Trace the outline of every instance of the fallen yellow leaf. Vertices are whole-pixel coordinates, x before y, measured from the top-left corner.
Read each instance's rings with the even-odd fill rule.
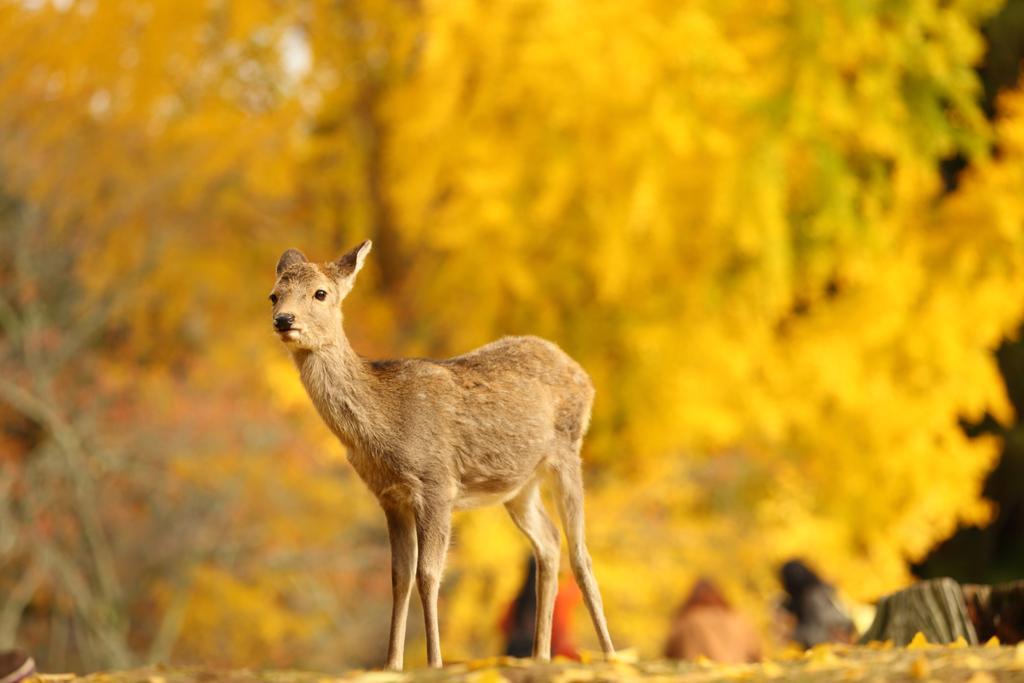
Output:
[[[562,670],[550,678],[551,683],[577,683],[585,681],[590,681],[596,679],[596,674],[593,670],[578,668]]]
[[[362,683],[400,683],[409,679],[410,675],[406,673],[395,671],[361,671],[348,679],[358,681]]]
[[[500,671],[494,668],[482,670],[472,673],[467,676],[466,680],[472,683],[507,683],[508,679],[501,675]]]
[[[523,668],[531,666],[534,660],[527,658],[522,658],[510,656],[500,656],[496,658],[499,665],[508,667]]]
[[[967,656],[964,660],[964,664],[967,668],[972,669],[980,669],[984,667],[984,662],[981,658],[976,655],[971,654]]]
[[[464,662],[470,671],[477,671],[485,669],[492,668],[501,664],[501,657],[493,656],[468,661]]]
[[[612,660],[610,666],[620,680],[625,680],[639,677],[639,673],[633,665],[627,662]]]
[[[400,683],[409,679],[409,674],[395,671],[367,671],[363,672],[358,672],[357,675],[348,680],[360,681],[362,683]]]
[[[825,642],[827,643],[821,643],[812,647],[805,653],[805,657],[810,658],[820,658],[827,654],[831,654],[833,650],[833,644]]]
[[[636,663],[639,658],[637,650],[634,648],[625,648],[627,649],[618,650],[606,659],[611,662]]]
[[[921,649],[929,646],[930,644],[925,635],[919,631],[914,636],[907,646],[907,649]]]
[[[795,644],[790,644],[785,647],[775,658],[781,661],[789,661],[802,658],[804,655],[804,650]]]
[[[968,679],[966,683],[996,683],[995,677],[990,673],[986,671],[980,671],[975,673]]]
[[[930,673],[930,667],[927,660],[922,656],[918,656],[911,664],[909,672],[912,677],[919,680],[927,678]]]
[[[992,636],[984,645],[984,647],[989,648],[996,648],[1000,647],[1000,642],[997,636]]]
[[[811,671],[826,668],[838,660],[831,645],[827,643],[823,643],[813,647],[804,654],[805,658],[811,661],[807,669]]]
[[[850,681],[858,681],[864,678],[866,671],[863,667],[855,666],[847,669],[843,675],[843,680]]]

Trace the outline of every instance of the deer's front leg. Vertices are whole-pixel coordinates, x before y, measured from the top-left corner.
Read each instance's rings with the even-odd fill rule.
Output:
[[[416,534],[419,551],[417,567],[417,582],[423,607],[427,644],[428,664],[432,667],[442,667],[437,610],[438,593],[450,537],[451,517],[450,506],[443,504],[425,505],[416,514]]]
[[[416,526],[413,515],[409,511],[385,509],[387,519],[391,551],[391,568],[393,603],[387,665],[389,669],[398,670],[403,669],[404,646],[409,603],[417,561],[417,549]]]

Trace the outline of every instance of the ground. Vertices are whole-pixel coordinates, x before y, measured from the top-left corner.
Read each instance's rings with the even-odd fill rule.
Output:
[[[344,681],[355,683],[529,683],[547,681],[562,683],[640,679],[698,682],[709,681],[862,681],[876,683],[895,681],[930,681],[980,683],[1024,680],[1024,643],[1015,647],[990,644],[981,647],[935,646],[917,642],[905,649],[879,644],[865,647],[823,646],[804,653],[784,653],[776,659],[753,665],[731,666],[702,662],[631,661],[628,654],[612,662],[595,659],[586,663],[560,661],[544,664],[504,657],[452,664],[439,671],[419,669],[404,673],[377,671],[351,671],[340,675],[297,671],[256,671],[160,667],[77,677],[70,674],[42,674],[33,683],[199,683],[332,683]]]

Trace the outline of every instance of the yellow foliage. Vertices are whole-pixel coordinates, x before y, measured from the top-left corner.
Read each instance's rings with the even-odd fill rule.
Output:
[[[304,638],[327,625],[321,616],[298,614],[286,608],[280,600],[281,577],[268,572],[257,583],[245,582],[220,570],[205,567],[197,570],[184,626],[185,633],[218,634],[218,638],[188,639],[192,647],[192,656],[207,662],[231,662],[243,660],[255,652],[263,652],[268,661],[280,660],[286,653],[282,651],[287,642]]]

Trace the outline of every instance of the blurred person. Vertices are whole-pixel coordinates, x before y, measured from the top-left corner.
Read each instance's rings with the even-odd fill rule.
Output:
[[[981,643],[995,636],[1003,644],[1016,644],[1024,640],[1024,579],[990,586],[986,585],[966,584],[962,586],[968,613]]]
[[[0,650],[0,683],[17,683],[26,679],[34,674],[36,670],[34,661],[26,652],[16,649]]]
[[[680,606],[673,617],[664,651],[666,658],[693,660],[701,656],[717,662],[735,664],[759,661],[761,657],[761,642],[751,622],[741,613],[734,609],[713,581],[702,577],[695,584],[688,597]]]
[[[803,560],[793,559],[785,563],[780,570],[780,579],[786,594],[782,608],[789,617],[790,625],[786,638],[806,649],[825,642],[851,643],[856,635],[854,624],[848,612],[837,598],[835,588],[823,580]]]
[[[531,554],[526,561],[526,571],[522,585],[500,621],[499,627],[506,640],[505,655],[529,659],[532,655],[537,601],[536,591],[537,571],[535,558]],[[552,657],[561,656],[578,660],[579,654],[572,637],[572,621],[574,608],[580,603],[582,596],[574,581],[560,579],[554,606],[554,613],[552,627]]]

